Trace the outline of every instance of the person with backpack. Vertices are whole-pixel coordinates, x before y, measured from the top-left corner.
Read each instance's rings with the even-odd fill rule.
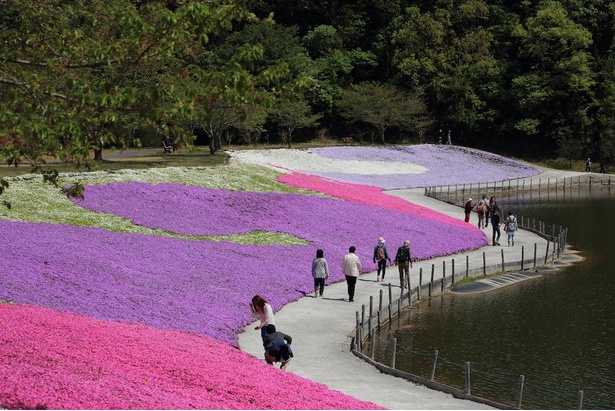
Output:
[[[504,228],[507,233],[508,244],[509,248],[512,244],[514,247],[515,233],[518,227],[517,224],[517,220],[512,211],[508,211],[508,215],[505,222],[505,228]]]
[[[312,274],[314,281],[314,298],[322,298],[324,290],[325,285],[325,281],[329,276],[328,262],[324,258],[324,252],[322,249],[318,249],[316,253],[316,257],[312,263]]]
[[[412,268],[412,260],[410,248],[410,240],[405,240],[402,246],[398,248],[394,262],[397,267],[398,267],[400,279],[400,286],[403,290],[407,284],[408,289],[410,288],[409,269]]]
[[[476,206],[476,210],[478,218],[478,228],[480,229],[484,229],[485,227],[485,221],[487,210],[487,206],[482,202],[484,201],[480,201],[478,205]]]
[[[374,247],[373,262],[378,263],[377,274],[377,282],[381,282],[384,281],[386,271],[387,259],[390,265],[391,261],[383,236],[378,238],[378,244]],[[381,271],[382,273],[382,277],[380,277]]]
[[[266,328],[267,334],[263,340],[263,345],[265,349],[264,357],[268,364],[272,365],[276,362],[281,362],[280,369],[286,369],[291,359],[294,355],[290,346],[292,342],[292,337],[284,333],[277,331],[275,325],[269,324]]]

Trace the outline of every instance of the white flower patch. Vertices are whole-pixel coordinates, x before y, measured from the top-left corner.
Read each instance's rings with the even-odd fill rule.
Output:
[[[229,151],[228,154],[235,158],[249,162],[274,167],[278,169],[305,172],[322,172],[370,175],[411,174],[419,174],[427,172],[427,168],[417,164],[394,161],[367,161],[332,159],[323,157],[309,150],[285,149],[273,149],[269,150],[259,150]]]

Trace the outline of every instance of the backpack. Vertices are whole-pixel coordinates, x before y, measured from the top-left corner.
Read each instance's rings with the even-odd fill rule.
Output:
[[[376,246],[376,260],[378,261],[386,259],[386,255],[384,249],[384,247],[378,246]]]
[[[400,247],[397,253],[396,258],[397,262],[404,262],[408,261],[409,248],[403,246],[401,247]]]
[[[485,210],[484,206],[481,205],[477,210],[477,212],[478,216],[482,218],[483,217],[485,216]]]
[[[518,227],[517,225],[517,221],[515,217],[509,217],[508,220],[507,227],[507,231],[516,231]]]

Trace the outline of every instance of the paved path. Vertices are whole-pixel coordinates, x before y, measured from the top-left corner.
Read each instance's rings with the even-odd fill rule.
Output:
[[[377,302],[380,290],[387,284],[375,282],[376,273],[361,274],[357,284],[354,304],[343,300],[347,297],[345,281],[327,286],[322,299],[315,299],[309,296],[288,304],[275,314],[277,328],[293,337],[293,349],[296,354],[286,371],[326,385],[331,389],[340,391],[359,399],[371,402],[390,409],[486,409],[490,407],[470,401],[457,399],[452,396],[380,372],[374,367],[359,359],[350,352],[350,344],[355,322],[355,313],[364,304],[368,305],[370,296]],[[442,261],[456,258],[455,267],[465,267],[465,255],[470,256],[470,266],[481,265],[484,251],[488,265],[501,264],[501,247],[486,246],[473,252],[415,263],[411,273],[411,284],[418,284],[418,269],[423,267],[424,274],[431,271],[431,264],[442,267]],[[387,193],[460,219],[464,218],[462,208],[423,196],[424,189],[395,190]],[[249,324],[239,336],[239,345],[241,349],[259,358],[263,355],[259,332],[254,330],[255,324]],[[521,230],[517,235],[514,249],[520,254],[522,244],[533,251],[534,243],[540,244],[538,255],[544,256],[547,242],[537,235]],[[550,171],[540,176],[550,178],[568,177],[579,173]],[[387,270],[387,277],[394,285],[398,285],[397,269],[393,267]],[[504,247],[506,253],[513,252],[513,248]],[[491,235],[490,227],[484,232]]]

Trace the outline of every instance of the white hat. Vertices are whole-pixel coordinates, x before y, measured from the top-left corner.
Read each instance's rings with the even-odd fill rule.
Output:
[[[473,201],[473,199],[471,198],[469,198],[468,201]]]
[[[383,243],[383,244],[385,243],[385,239],[383,237],[379,237],[378,241],[380,242],[378,243]]]

